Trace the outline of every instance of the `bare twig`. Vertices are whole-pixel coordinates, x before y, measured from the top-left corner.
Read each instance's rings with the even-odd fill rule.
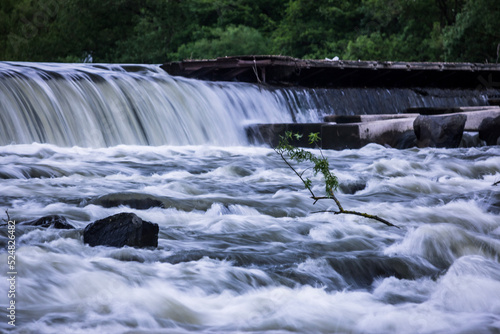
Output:
[[[0,225],[7,225],[8,223],[9,220],[10,222],[10,216],[8,212],[8,208],[6,211],[5,209],[5,212],[7,216],[7,220],[4,219],[6,218],[2,218],[2,220],[6,223],[1,223]]]

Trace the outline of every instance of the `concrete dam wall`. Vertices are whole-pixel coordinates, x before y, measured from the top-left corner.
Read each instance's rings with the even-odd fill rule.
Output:
[[[190,60],[168,63],[161,66],[168,74],[211,81],[231,81],[252,83],[267,87],[287,87],[296,91],[313,90],[321,102],[323,119],[316,123],[302,123],[296,120],[292,123],[277,123],[255,124],[247,126],[247,134],[252,142],[275,145],[286,130],[303,133],[319,132],[322,138],[321,147],[334,149],[357,148],[373,143],[402,148],[416,146],[456,147],[462,144],[463,131],[478,132],[482,121],[488,118],[494,118],[500,116],[500,68],[499,64],[409,62],[347,61],[337,59],[305,60],[282,56],[245,56],[241,57],[226,57],[209,60]],[[309,146],[304,139],[295,144],[302,146]],[[352,117],[362,115],[378,115],[374,117]],[[448,134],[443,128],[454,130]],[[449,123],[453,119],[454,126]],[[430,140],[429,136],[437,137]]]

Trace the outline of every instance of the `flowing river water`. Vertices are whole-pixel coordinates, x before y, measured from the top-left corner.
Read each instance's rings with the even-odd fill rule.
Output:
[[[500,333],[500,186],[492,185],[500,179],[500,146],[449,149],[417,148],[398,150],[373,144],[354,150],[312,152],[326,156],[341,184],[337,194],[344,208],[375,214],[401,227],[397,229],[366,218],[325,212],[336,208],[328,199],[314,204],[296,176],[270,147],[248,145],[243,126],[257,122],[319,121],[327,108],[325,100],[353,96],[355,91],[340,91],[327,98],[326,92],[268,88],[236,83],[211,83],[170,77],[153,66],[79,65],[2,63],[0,81],[0,215],[15,221],[15,296],[9,298],[8,225],[0,225],[0,282],[1,332],[21,333]],[[83,243],[83,229],[88,223],[121,212],[132,212],[160,227],[157,249],[91,247]],[[392,91],[356,92],[381,101],[392,95],[397,103],[420,106],[450,103],[426,95],[428,99]],[[69,230],[24,226],[20,223],[52,214],[64,215],[77,229]],[[158,205],[148,208],[103,205],[102,199],[128,197],[153,199]],[[457,92],[452,98],[480,104],[484,102]],[[15,300],[15,328],[10,323],[8,306]],[[321,177],[311,175],[315,192],[322,192]]]

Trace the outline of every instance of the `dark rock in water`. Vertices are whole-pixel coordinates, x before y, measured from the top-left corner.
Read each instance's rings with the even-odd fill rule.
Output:
[[[499,142],[500,136],[500,116],[493,118],[486,118],[480,123],[479,128],[479,138],[485,141],[487,145],[496,145],[500,144]]]
[[[68,223],[66,218],[64,216],[56,215],[49,215],[32,221],[22,223],[20,224],[24,225],[34,226],[47,228],[64,229],[74,229],[75,227]]]
[[[158,243],[158,236],[159,228],[158,224],[153,223],[143,220],[133,213],[120,213],[115,215],[96,221],[86,226],[84,230],[84,242],[92,246],[96,246],[101,245],[117,247],[129,246],[134,247],[157,247]]]
[[[400,149],[406,149],[411,148],[416,146],[417,139],[415,134],[413,130],[409,130],[402,133],[397,139],[395,148]]]
[[[164,207],[163,202],[150,195],[137,193],[114,193],[110,194],[104,195],[93,200],[92,204],[100,205],[106,208],[117,207],[122,205],[127,206],[131,208],[140,210],[147,209],[154,207]]]
[[[465,148],[477,147],[484,146],[484,142],[480,139],[478,133],[476,132],[464,132],[460,145],[460,147]]]
[[[422,147],[455,148],[459,147],[463,133],[467,116],[460,114],[454,115],[432,116],[418,116],[415,120],[413,125],[415,134],[417,138],[417,146]]]
[[[366,188],[366,182],[359,181],[357,182],[343,182],[339,185],[339,189],[342,193],[347,194],[354,194]]]

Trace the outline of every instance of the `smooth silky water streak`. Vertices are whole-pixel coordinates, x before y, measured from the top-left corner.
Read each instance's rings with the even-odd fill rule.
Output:
[[[171,77],[155,65],[136,66],[137,72],[126,72],[127,66],[69,64],[0,63],[0,144],[41,142],[65,146],[104,147],[122,144],[153,145],[182,145],[211,144],[227,146],[247,144],[244,126],[250,123],[292,122],[293,118],[280,92],[261,88],[255,85],[235,83],[215,83]]]
[[[373,144],[354,150],[322,152],[349,191],[339,190],[339,197],[346,208],[377,214],[403,227],[397,230],[359,217],[312,212],[330,209],[328,201],[313,205],[301,182],[269,147],[247,147],[244,125],[260,122],[318,122],[324,114],[396,112],[408,107],[485,104],[484,97],[472,92],[427,89],[424,94],[412,89],[331,89],[276,88],[240,83],[217,83],[171,77],[154,65],[119,65],[0,63],[0,211],[21,222],[55,214],[64,215],[77,229],[68,230],[47,229],[18,225],[16,230],[17,282],[15,333],[218,333],[229,332],[276,333],[304,332],[327,333],[498,333],[500,326],[500,234],[498,186],[492,186],[500,177],[500,150],[499,146],[464,149],[420,149],[396,150]],[[82,242],[83,228],[92,221],[128,210],[160,226],[159,245],[157,249],[90,247]],[[124,194],[155,199],[165,205],[145,209],[104,205],[105,198],[120,198]],[[0,235],[0,272],[8,272],[6,233]],[[0,306],[5,309],[9,302],[6,294],[0,294]],[[8,280],[0,280],[0,291],[9,291]],[[0,332],[12,329],[5,320],[0,323]]]
[[[120,145],[191,145],[208,144],[222,146],[249,145],[244,126],[258,123],[321,122],[324,116],[330,114],[358,114],[397,113],[409,107],[425,107],[487,104],[487,96],[468,90],[355,88],[331,89],[279,88],[262,85],[232,82],[210,82],[170,76],[156,65],[66,64],[42,63],[0,62],[0,145],[16,144],[47,143],[62,146],[105,147]]]

